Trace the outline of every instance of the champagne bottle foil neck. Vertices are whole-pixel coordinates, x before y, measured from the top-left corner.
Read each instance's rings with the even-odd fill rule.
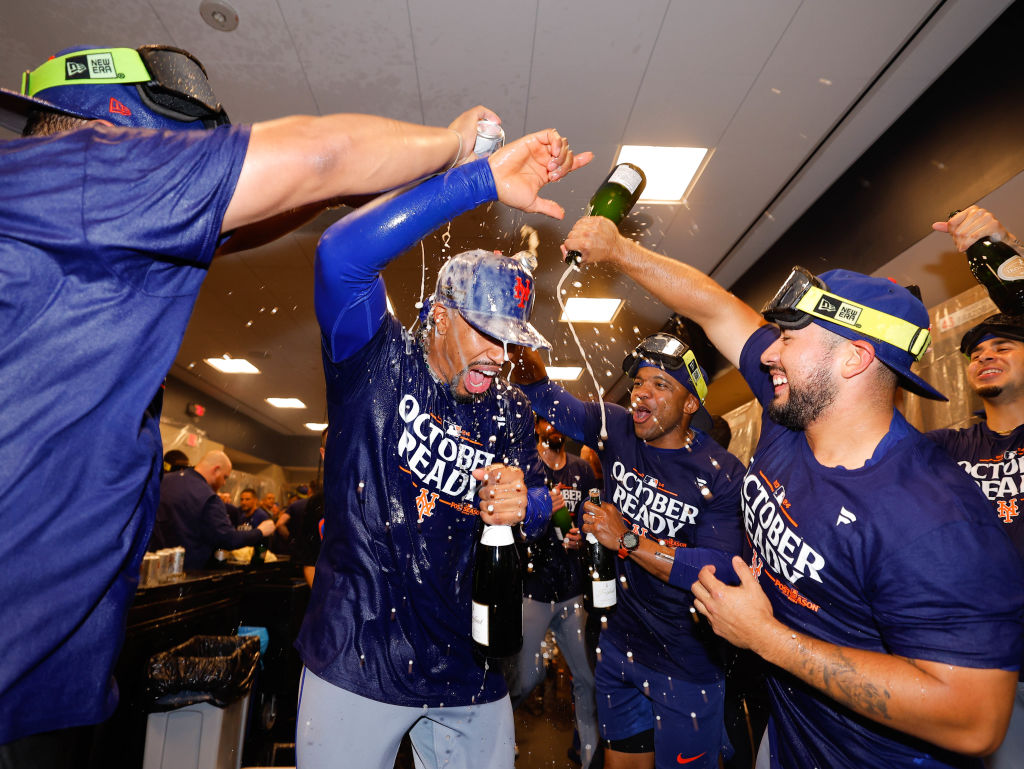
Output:
[[[480,544],[488,546],[501,546],[514,544],[514,540],[511,526],[503,525],[485,525],[484,529],[481,535]]]

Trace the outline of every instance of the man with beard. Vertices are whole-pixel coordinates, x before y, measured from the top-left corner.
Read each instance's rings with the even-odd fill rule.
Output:
[[[587,217],[577,222],[563,246],[582,252],[584,264],[611,262],[675,311],[698,322],[721,353],[740,370],[765,409],[759,441],[743,482],[742,501],[745,527],[753,552],[750,568],[734,558],[741,585],[727,586],[706,566],[693,586],[697,608],[718,634],[737,646],[753,650],[771,664],[768,681],[772,712],[759,767],[962,767],[971,763],[960,754],[980,756],[997,748],[1009,719],[1022,648],[1022,566],[979,490],[938,447],[910,426],[894,407],[897,385],[937,400],[943,397],[911,371],[911,365],[928,347],[928,314],[919,300],[893,282],[835,269],[816,277],[797,267],[762,312],[776,327],[698,270],[650,251],[624,237],[603,217]]]
[[[706,377],[689,347],[673,335],[660,333],[643,340],[623,363],[623,371],[632,381],[630,412],[617,405],[581,401],[548,380],[539,353],[524,350],[513,375],[538,411],[569,436],[597,449],[605,475],[603,506],[584,503],[583,530],[617,553],[616,610],[603,619],[596,673],[598,715],[606,769],[668,769],[683,763],[696,768],[716,769],[727,742],[723,719],[725,681],[716,637],[691,619],[693,597],[689,589],[702,565],[716,562],[724,573],[731,570],[730,557],[742,551],[739,501],[743,465],[706,435],[712,422],[702,404],[707,392]],[[601,437],[606,413],[607,437]]]
[[[583,769],[587,769],[597,748],[597,721],[593,672],[588,660],[584,634],[586,613],[583,606],[583,572],[580,551],[581,536],[578,521],[582,499],[597,484],[590,464],[567,452],[565,436],[546,420],[538,416],[535,421],[540,467],[551,490],[552,511],[566,508],[573,523],[565,532],[558,524],[569,525],[553,518],[540,535],[528,544],[517,545],[523,565],[523,645],[515,665],[515,684],[511,693],[513,708],[517,708],[544,678],[545,666],[542,644],[550,628],[572,674],[574,710],[580,746],[579,753]]]
[[[391,769],[403,734],[409,733],[418,767],[511,769],[514,759],[513,718],[504,680],[496,666],[476,663],[471,642],[472,564],[480,520],[491,525],[522,525],[527,536],[538,532],[551,514],[551,498],[536,465],[532,412],[524,396],[498,377],[507,344],[548,345],[529,322],[536,291],[525,256],[509,257],[480,249],[453,256],[439,271],[436,288],[420,315],[424,324],[415,340],[387,310],[381,270],[419,240],[458,214],[495,199],[521,210],[562,217],[560,206],[537,195],[542,186],[589,162],[589,154],[576,158],[555,130],[526,135],[493,154],[366,206],[328,228],[317,248],[315,298],[322,338],[329,426],[325,456],[325,520],[309,607],[297,644],[304,662],[296,742],[299,767],[336,766],[340,756],[359,769]]]
[[[985,420],[965,428],[936,430],[926,434],[947,451],[975,481],[995,508],[996,517],[1013,542],[1020,556],[1024,558],[1024,427],[1024,317],[995,313],[964,333],[959,349],[968,359],[966,378],[971,389],[982,399]],[[1007,243],[1018,243],[1017,239],[987,210],[971,206],[945,222],[937,222],[932,226],[953,236],[957,249],[963,251],[983,237]],[[985,761],[989,769],[1012,769],[1024,762],[1024,681],[1019,680],[1010,724],[1003,745]]]

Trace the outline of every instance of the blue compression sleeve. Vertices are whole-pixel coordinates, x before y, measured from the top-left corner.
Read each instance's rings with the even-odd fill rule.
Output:
[[[563,434],[579,442],[584,442],[586,419],[586,405],[559,385],[553,383],[547,377],[531,384],[519,385],[529,399],[535,411],[552,424]]]
[[[346,216],[327,229],[317,247],[315,287],[315,305],[317,317],[330,359],[335,362],[345,359],[367,343],[380,326],[386,313],[385,289],[380,273],[388,263],[445,222],[483,203],[497,199],[495,183],[486,159],[466,164],[375,201]]]
[[[710,564],[715,566],[716,577],[726,584],[735,586],[740,583],[732,564],[732,555],[716,549],[704,547],[680,547],[675,550],[673,563],[669,579],[669,584],[688,590],[697,579],[700,569],[704,566]]]

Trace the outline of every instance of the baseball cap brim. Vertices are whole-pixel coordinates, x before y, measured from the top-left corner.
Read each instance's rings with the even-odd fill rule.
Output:
[[[0,87],[0,125],[20,135],[25,127],[29,116],[33,110],[42,109],[86,119],[91,119],[84,115],[78,114],[65,108],[59,107],[40,99],[26,96]]]
[[[524,346],[533,349],[550,349],[552,345],[529,323],[521,320],[504,317],[491,313],[463,310],[457,310],[467,322],[477,330],[504,343]]]

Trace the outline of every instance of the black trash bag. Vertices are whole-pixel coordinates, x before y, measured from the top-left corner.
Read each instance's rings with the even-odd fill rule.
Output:
[[[259,657],[260,642],[256,636],[195,636],[187,642],[149,657],[146,670],[146,688],[152,711],[156,712],[169,710],[203,702],[207,702],[219,707],[224,707],[244,697],[251,688]]]

